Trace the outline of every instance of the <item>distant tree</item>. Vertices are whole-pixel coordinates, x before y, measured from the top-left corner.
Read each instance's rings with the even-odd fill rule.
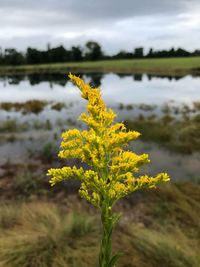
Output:
[[[50,62],[68,62],[73,60],[72,57],[73,59],[72,55],[72,51],[70,50],[66,50],[61,44],[61,46],[54,48],[53,48],[50,50],[49,51]]]
[[[61,62],[70,61],[71,57],[68,54],[65,48],[61,45],[61,46],[54,48],[53,48],[49,50],[49,54],[50,62]]]
[[[12,65],[20,65],[25,63],[25,59],[22,53],[21,53],[17,51],[15,50],[17,49],[11,48],[7,48],[6,50],[5,48],[4,58],[3,60],[5,64]]]
[[[178,57],[186,57],[192,55],[191,53],[183,49],[179,48],[177,50],[173,48],[172,48],[169,50],[161,50],[153,51],[152,47],[149,51],[149,53],[145,56],[149,58],[152,57],[157,58],[161,58]]]
[[[67,50],[61,45],[52,49],[48,42],[46,49],[43,51],[28,47],[26,51],[25,55],[13,48],[8,48],[4,50],[0,49],[0,65],[18,65],[27,63],[28,64],[48,63],[59,62],[68,62],[75,61],[89,60],[93,61],[103,59],[120,59],[143,58],[143,57],[150,58],[158,58],[179,57],[200,56],[200,51],[198,48],[193,52],[189,52],[181,48],[176,49],[172,48],[168,50],[154,50],[151,47],[145,57],[143,47],[138,47],[134,49],[133,53],[123,50],[112,56],[106,55],[103,54],[101,46],[96,42],[90,41],[85,44],[84,49],[79,46],[72,46],[71,49]]]
[[[120,59],[130,59],[134,57],[133,53],[128,52],[124,50],[121,50],[120,52],[113,56],[113,58]]]
[[[154,57],[154,55],[153,48],[150,48],[148,53],[147,53],[146,57],[150,58]]]
[[[187,51],[181,48],[178,48],[176,51],[176,56],[179,57],[186,57],[190,55],[191,54]]]
[[[196,49],[192,54],[195,56],[200,56],[200,50],[198,49]]]
[[[169,56],[170,57],[174,57],[175,55],[175,49],[172,47],[169,51],[168,57]]]
[[[99,60],[103,58],[103,53],[101,47],[98,43],[93,41],[88,41],[90,42],[87,42],[85,46],[86,46],[86,50],[85,59],[87,60],[96,61],[94,60]]]
[[[81,46],[72,46],[71,50],[72,54],[72,60],[75,61],[82,61],[83,57],[83,52],[81,48],[79,47]]]
[[[26,53],[26,60],[28,64],[35,64],[40,63],[42,62],[41,57],[41,52],[36,49],[28,47]]]
[[[139,48],[135,48],[134,51],[134,57],[137,58],[143,58],[144,56],[144,51],[143,47],[137,47]]]

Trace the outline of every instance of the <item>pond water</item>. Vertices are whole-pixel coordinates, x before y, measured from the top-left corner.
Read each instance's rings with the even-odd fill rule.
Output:
[[[85,109],[85,101],[80,98],[79,91],[68,81],[66,76],[59,74],[15,76],[0,77],[0,103],[10,102],[8,103],[24,102],[31,100],[37,100],[46,101],[47,103],[42,111],[38,113],[24,113],[20,110],[10,109],[11,110],[0,109],[0,125],[2,130],[0,132],[0,165],[8,161],[22,161],[33,158],[35,154],[43,153],[45,144],[52,143],[58,148],[60,140],[59,137],[62,130],[76,127],[81,128],[82,126],[77,120],[78,115]],[[140,115],[148,116],[153,114],[159,116],[163,107],[167,105],[178,107],[186,105],[191,107],[194,102],[200,102],[200,77],[193,77],[189,75],[184,77],[162,77],[146,75],[133,75],[101,74],[81,74],[82,78],[93,86],[101,86],[104,101],[119,114],[118,119],[120,120],[131,119]],[[199,177],[200,169],[199,161],[200,159],[200,153],[193,153],[189,155],[183,155],[176,153],[172,153],[156,144],[139,141],[130,146],[138,153],[150,153],[151,164],[144,169],[153,174],[159,171],[169,172],[175,179],[195,179]],[[57,109],[52,109],[53,103],[66,103],[65,108]],[[5,122],[7,128],[4,130]]]
[[[169,77],[159,77],[143,75],[118,75],[110,73],[111,74],[93,74],[81,75],[84,80],[94,86],[100,86],[103,93],[103,98],[108,102],[113,103],[117,103],[121,102],[127,104],[131,103],[140,104],[140,103],[161,105],[170,102],[174,102],[177,104],[183,104],[181,103],[189,104],[200,99],[200,77],[193,77],[189,75],[184,77],[175,78]],[[74,90],[73,85],[67,81],[67,77],[61,74],[53,75],[43,75],[45,74],[39,76],[33,75],[22,77],[0,77],[0,102],[20,102],[32,99],[36,99],[50,101],[58,101],[80,100],[79,94],[78,90]]]

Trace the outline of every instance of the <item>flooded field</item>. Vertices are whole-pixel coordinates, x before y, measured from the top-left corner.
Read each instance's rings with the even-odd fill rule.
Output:
[[[146,75],[120,75],[111,74],[81,74],[82,78],[93,86],[101,86],[103,97],[108,106],[114,109],[118,116],[117,120],[124,120],[128,128],[139,130],[142,134],[142,138],[133,145],[132,149],[139,153],[150,153],[151,165],[148,171],[153,174],[164,170],[170,174],[174,180],[198,180],[200,171],[199,163],[200,157],[200,138],[198,132],[200,125],[200,77],[187,76],[183,77],[162,77]],[[56,156],[59,147],[61,131],[71,128],[85,128],[77,119],[85,107],[85,102],[79,97],[79,92],[68,80],[66,76],[59,74],[16,76],[0,76],[0,163],[3,170],[7,162],[15,164],[27,163],[42,161],[57,161]]]
[[[79,187],[79,181],[62,181],[52,188],[46,174],[48,169],[72,165],[87,168],[86,164],[76,159],[60,160],[57,155],[61,141],[60,137],[62,132],[71,128],[85,129],[85,125],[78,119],[81,112],[85,112],[86,102],[80,98],[78,89],[69,83],[65,75],[56,75],[6,76],[0,78],[0,234],[0,266],[12,267],[31,266],[92,266],[97,266],[96,261],[99,249],[100,217],[98,212],[76,194]],[[167,184],[158,186],[156,190],[141,190],[130,195],[117,203],[114,210],[123,214],[117,227],[113,240],[116,251],[125,251],[119,266],[146,266],[146,257],[150,266],[157,266],[178,267],[182,266],[195,267],[199,266],[199,225],[200,199],[199,195],[200,183],[200,78],[188,76],[180,78],[164,77],[155,77],[144,75],[116,75],[112,74],[102,75],[98,74],[94,75],[83,74],[82,78],[93,86],[101,86],[106,104],[118,114],[116,120],[123,121],[126,126],[127,130],[135,130],[143,133],[138,140],[130,144],[129,149],[139,154],[148,153],[152,162],[141,169],[139,175],[145,173],[153,176],[160,172],[167,172],[171,177],[171,182]]]

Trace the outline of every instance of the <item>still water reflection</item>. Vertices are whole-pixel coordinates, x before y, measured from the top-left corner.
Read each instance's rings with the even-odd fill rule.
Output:
[[[200,98],[200,77],[193,77],[189,75],[184,77],[172,77],[168,76],[164,77],[142,75],[138,74],[134,75],[118,75],[110,73],[111,74],[86,74],[82,74],[83,79],[90,83],[93,86],[101,86],[103,93],[104,99],[109,102],[120,103],[118,102],[129,103],[141,103],[156,104],[160,105],[167,102],[172,101],[176,102],[178,104],[183,103],[190,104]],[[15,76],[0,77],[0,102],[10,102],[25,101],[31,99],[36,99],[52,101],[63,101],[79,99],[78,91],[73,89],[73,85],[69,83],[66,76],[59,74],[53,74],[46,75]]]
[[[23,131],[21,126],[17,128],[17,132],[8,130],[0,131],[0,165],[9,160],[18,161],[31,160],[44,152],[44,146],[49,143],[55,145],[58,149],[60,140],[59,137],[62,130],[75,127],[83,127],[77,122],[77,118],[85,107],[85,101],[80,99],[79,92],[68,80],[66,76],[59,74],[15,76],[0,77],[0,103],[7,102],[25,102],[29,100],[42,100],[52,103],[45,106],[44,110],[38,114],[24,114],[20,111],[16,111],[12,109],[8,111],[0,109],[0,127],[8,120],[9,121],[21,124],[28,123],[28,128]],[[131,119],[141,113],[150,114],[155,113],[157,116],[156,109],[144,111],[136,109],[134,105],[151,105],[155,107],[161,107],[167,103],[177,106],[184,104],[190,106],[192,103],[200,101],[200,78],[191,76],[179,77],[164,77],[145,75],[125,75],[108,73],[110,74],[81,74],[82,78],[93,86],[101,86],[103,97],[108,105],[115,109],[119,116],[119,120]],[[149,153],[152,161],[150,166],[145,167],[147,171],[153,174],[163,170],[170,173],[174,179],[195,179],[199,177],[200,169],[200,154],[196,152],[189,155],[183,155],[170,152],[154,143],[149,143],[138,141],[132,145],[132,149],[139,153]],[[58,110],[52,110],[51,105],[55,102],[59,102],[66,103],[66,108]],[[125,105],[131,105],[129,109],[119,108]]]

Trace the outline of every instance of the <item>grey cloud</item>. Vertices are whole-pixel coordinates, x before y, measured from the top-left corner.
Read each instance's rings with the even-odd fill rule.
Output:
[[[139,0],[141,1],[135,0],[103,0],[99,1],[89,0],[81,1],[83,0],[66,0],[68,1],[60,0],[61,1],[52,0],[40,1],[40,2],[33,0],[1,0],[0,9],[5,10],[9,10],[13,11],[20,10],[22,15],[28,11],[35,13],[39,12],[45,15],[49,14],[57,14],[59,19],[60,15],[62,20],[63,16],[68,22],[68,16],[74,20],[72,22],[76,23],[76,20],[82,21],[84,24],[84,20],[88,21],[100,19],[100,20],[107,19],[118,19],[128,17],[143,15],[167,14],[171,14],[180,13],[186,11],[188,7],[193,5],[198,4],[199,0]]]
[[[183,33],[182,29],[182,25],[186,18],[180,16],[186,14],[192,14],[200,10],[199,0],[103,0],[99,1],[91,0],[44,0],[39,2],[34,0],[0,0],[0,46],[15,46],[24,49],[28,46],[44,47],[49,41],[53,45],[57,45],[62,43],[67,46],[74,44],[82,44],[89,39],[97,40],[104,46],[106,51],[111,52],[119,50],[120,48],[131,49],[135,46],[140,45],[152,46],[152,44],[163,46],[170,44],[170,40],[176,44],[185,43],[189,46],[189,42],[185,37],[192,27],[194,35],[198,30],[197,25],[191,26]],[[198,42],[199,34],[197,34],[192,38],[193,42]],[[189,19],[193,20],[192,15]]]

